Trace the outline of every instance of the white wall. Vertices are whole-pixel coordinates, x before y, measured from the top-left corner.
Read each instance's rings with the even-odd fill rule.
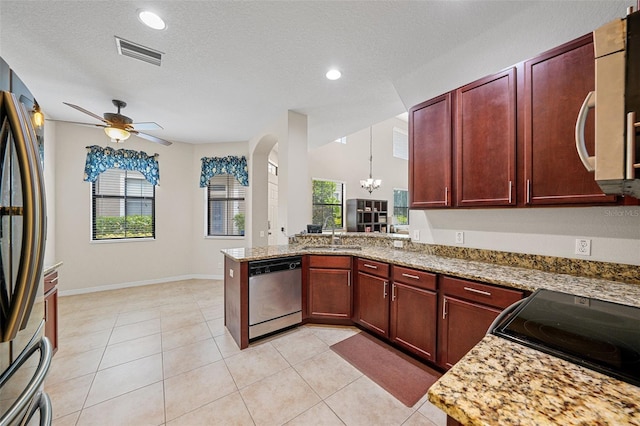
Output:
[[[309,151],[309,172],[310,176],[307,189],[309,194],[312,190],[312,184],[311,179],[324,179],[341,181],[345,183],[344,200],[354,198],[377,199],[389,200],[390,211],[392,211],[394,189],[408,189],[408,161],[393,157],[392,131],[394,127],[407,130],[407,122],[397,118],[392,118],[372,126],[373,178],[382,180],[381,187],[371,193],[360,187],[360,180],[369,177],[369,127],[351,135],[347,135],[346,144],[331,142],[323,146]]]
[[[55,184],[56,178],[56,163],[55,159],[56,145],[56,138],[55,125],[49,121],[45,121],[44,132],[44,174],[46,202],[47,224],[44,264],[44,269],[57,263],[56,252],[56,234],[55,230],[56,226],[56,188]]]
[[[231,155],[248,157],[248,142],[235,142],[233,143],[221,143],[197,145],[193,145],[193,153],[191,163],[192,170],[186,171],[190,176],[189,187],[184,190],[192,193],[191,222],[193,224],[191,241],[189,249],[191,253],[191,264],[189,268],[189,273],[199,277],[222,278],[224,257],[220,250],[228,248],[247,247],[247,237],[206,237],[206,188],[199,188],[199,182],[202,157],[221,157]],[[246,188],[246,197],[250,196],[251,187]],[[251,174],[249,178],[251,183]]]
[[[103,130],[56,122],[55,129],[56,150],[55,155],[56,166],[55,191],[56,231],[55,246],[56,260],[63,261],[59,288],[62,295],[98,287],[115,286],[166,280],[186,276],[191,273],[191,262],[193,226],[191,211],[193,192],[185,189],[194,186],[192,168],[192,145],[174,143],[170,148],[132,137],[123,144],[123,148],[159,154],[160,176],[160,185],[156,187],[156,239],[121,242],[91,242],[91,185],[83,180],[87,146],[94,145],[106,146],[111,143],[105,136]]]
[[[268,177],[267,166],[269,155],[273,147],[277,144],[279,172],[278,187],[278,224],[275,226],[278,244],[286,244],[289,236],[298,233],[304,229],[311,217],[311,195],[309,189],[310,182],[308,171],[307,116],[292,111],[288,111],[269,126],[258,136],[249,141],[250,161],[249,159],[250,179],[252,186],[249,211],[251,212],[247,219],[247,227],[250,231],[249,240],[251,246],[264,246],[268,244],[268,215],[267,211],[268,201]]]
[[[566,207],[499,209],[479,209],[414,210],[410,212],[410,225],[412,238],[415,231],[419,231],[419,242],[487,249],[532,254],[555,256],[636,265],[640,265],[640,207]],[[579,239],[591,239],[591,256],[575,255],[575,240]],[[455,231],[464,231],[464,244],[455,244]]]

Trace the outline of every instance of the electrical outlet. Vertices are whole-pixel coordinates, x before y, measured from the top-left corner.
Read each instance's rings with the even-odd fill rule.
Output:
[[[461,231],[457,231],[455,234],[455,243],[458,244],[464,244],[464,232]]]
[[[591,240],[589,239],[576,239],[575,250],[575,254],[580,255],[586,256],[590,256],[591,254]]]
[[[394,240],[393,243],[394,247],[397,248],[403,248],[403,241]]]
[[[413,235],[412,239],[415,241],[419,241],[420,237],[420,233],[419,230],[413,230]]]
[[[234,274],[234,270],[233,269],[229,269],[229,277],[232,278],[233,278]]]
[[[262,229],[260,232],[260,237],[264,237],[265,235],[265,233]]]

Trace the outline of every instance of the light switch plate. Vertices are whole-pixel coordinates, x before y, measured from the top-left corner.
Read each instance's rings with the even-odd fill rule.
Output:
[[[234,273],[233,269],[229,269],[229,274],[230,278],[233,278],[234,274]]]
[[[415,241],[419,241],[420,237],[420,231],[418,230],[413,230],[413,234],[412,239]]]

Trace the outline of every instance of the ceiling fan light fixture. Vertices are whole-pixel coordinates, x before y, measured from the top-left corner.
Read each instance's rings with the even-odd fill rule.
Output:
[[[122,129],[114,127],[105,127],[104,130],[108,137],[109,137],[117,143],[121,142],[129,138],[130,136],[130,132],[124,129]]]
[[[138,17],[140,21],[149,27],[153,29],[160,30],[164,30],[166,27],[166,25],[162,18],[153,12],[146,10],[138,10]]]

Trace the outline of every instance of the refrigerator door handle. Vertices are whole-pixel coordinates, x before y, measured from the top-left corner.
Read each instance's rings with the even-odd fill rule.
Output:
[[[21,263],[18,269],[13,293],[10,301],[5,325],[1,331],[0,341],[4,342],[14,339],[20,329],[25,327],[34,302],[42,273],[46,227],[44,185],[41,168],[36,146],[36,136],[24,107],[11,92],[0,92],[0,120],[7,120],[14,141],[15,151],[22,182],[23,222],[22,246],[20,255]],[[2,139],[6,137],[9,144],[8,135],[3,134]],[[0,144],[5,144],[3,139]]]
[[[52,353],[52,347],[47,337],[43,337],[26,348],[0,377],[0,389],[10,379],[31,356],[35,352],[39,350],[40,354],[39,363],[33,376],[25,388],[16,400],[6,412],[0,418],[0,425],[12,424],[24,414],[40,392],[51,363]],[[46,407],[45,412],[41,412],[41,422],[46,412]],[[38,404],[46,403],[46,401],[38,401]],[[34,414],[31,411],[29,415]],[[42,394],[38,397],[42,398]]]
[[[42,391],[37,397],[37,403],[34,402],[28,414],[24,420],[23,424],[30,424],[32,418],[35,412],[39,410],[40,414],[40,419],[39,426],[50,426],[52,423],[52,404],[50,398],[46,392]]]

